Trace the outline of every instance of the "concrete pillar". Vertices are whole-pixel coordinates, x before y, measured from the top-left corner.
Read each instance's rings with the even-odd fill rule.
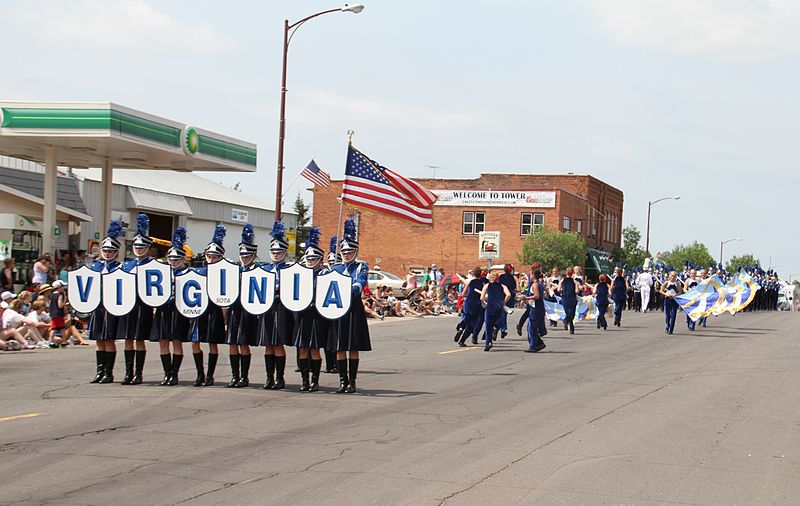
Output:
[[[101,240],[105,235],[111,220],[112,206],[113,167],[110,158],[106,157],[103,162],[101,185],[101,214],[98,225],[100,228],[99,232]]]
[[[58,174],[57,159],[57,148],[53,146],[50,146],[45,149],[44,204],[43,212],[42,249],[42,253],[48,253],[52,255],[54,253],[55,245],[56,209],[57,205],[57,178]]]

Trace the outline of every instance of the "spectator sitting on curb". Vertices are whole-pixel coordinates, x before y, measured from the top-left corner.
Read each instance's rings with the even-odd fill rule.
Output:
[[[22,335],[17,329],[6,326],[5,321],[5,313],[10,310],[8,303],[4,301],[0,303],[0,319],[3,323],[2,329],[0,329],[0,340],[2,340],[5,346],[4,349],[10,350],[29,349],[35,348],[35,346],[28,343]]]

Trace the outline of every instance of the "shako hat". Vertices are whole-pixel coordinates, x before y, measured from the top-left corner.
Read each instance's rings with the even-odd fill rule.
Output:
[[[169,259],[177,259],[186,257],[186,252],[184,249],[184,245],[186,241],[187,235],[186,229],[183,227],[177,227],[174,232],[171,244],[166,256]]]
[[[149,236],[149,232],[150,224],[148,215],[144,213],[139,213],[137,217],[137,231],[132,243],[133,247],[143,247],[148,248],[152,245],[153,241]]]
[[[214,254],[224,256],[225,250],[223,243],[226,233],[226,229],[224,225],[220,223],[218,223],[215,228],[215,230],[211,240],[207,246],[204,251],[205,254]]]
[[[324,251],[319,247],[320,231],[318,227],[312,226],[309,230],[304,257],[307,259],[321,259],[324,255]]]
[[[122,233],[122,223],[118,220],[113,220],[109,225],[106,236],[101,243],[101,249],[108,250],[118,251],[120,247],[120,242],[118,238]]]
[[[239,244],[239,256],[245,256],[254,255],[257,251],[258,246],[255,243],[254,229],[252,224],[246,224],[243,228],[241,237],[241,241]]]
[[[339,251],[343,253],[348,252],[357,251],[359,246],[356,238],[357,232],[356,226],[354,220],[346,220],[344,224],[343,238],[339,247]]]
[[[288,250],[288,242],[285,236],[285,227],[282,222],[276,220],[270,233],[271,238],[270,245],[270,251],[276,252]]]

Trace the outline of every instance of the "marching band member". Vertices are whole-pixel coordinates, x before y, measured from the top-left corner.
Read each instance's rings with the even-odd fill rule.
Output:
[[[487,281],[485,278],[481,277],[482,267],[477,267],[472,272],[473,278],[466,282],[461,294],[464,301],[463,309],[464,321],[464,329],[459,338],[459,346],[466,347],[465,341],[472,334],[472,343],[477,345],[477,339],[484,317],[484,310],[480,299],[482,290]]]
[[[344,233],[339,250],[342,256],[342,263],[335,264],[331,269],[353,278],[351,305],[346,314],[332,324],[332,330],[326,347],[336,352],[337,366],[340,377],[340,386],[337,393],[354,393],[356,389],[356,382],[360,351],[371,351],[370,337],[363,305],[361,298],[361,293],[368,283],[368,264],[355,259],[358,252],[358,243],[356,239],[356,226],[352,220],[346,220],[344,224]]]
[[[246,312],[240,303],[245,294],[240,294],[240,298],[230,306],[228,313],[227,342],[229,346],[229,353],[232,375],[231,381],[227,386],[231,388],[240,388],[249,386],[249,370],[251,359],[250,347],[258,344],[259,317]],[[257,253],[253,228],[252,224],[246,224],[243,228],[239,246],[240,272],[247,271],[257,267],[256,259]]]
[[[297,326],[295,330],[295,338],[294,345],[299,349],[298,362],[300,368],[302,383],[300,391],[319,391],[319,378],[322,361],[319,350],[325,348],[330,325],[328,320],[319,314],[316,308],[313,304],[297,314]],[[315,225],[310,228],[303,259],[306,267],[313,269],[314,273],[314,288],[316,284],[316,279],[319,274],[324,273],[322,262],[324,251],[318,247],[320,231]],[[309,383],[309,352],[310,356],[311,379]]]
[[[687,292],[698,285],[699,283],[697,276],[696,270],[693,268],[688,270],[688,274],[684,282],[684,288]],[[696,326],[696,322],[690,318],[688,313],[686,313],[686,320],[687,326],[690,331],[694,331]]]
[[[145,341],[149,339],[151,333],[153,320],[153,308],[143,303],[137,296],[137,302],[130,313],[122,317],[119,324],[117,338],[124,339],[125,375],[122,384],[142,384],[142,376],[146,353]],[[148,253],[153,242],[149,235],[149,218],[147,214],[140,213],[137,218],[137,233],[133,240],[132,249],[135,258],[124,262],[121,267],[126,272],[134,272],[138,267],[154,260]]]
[[[614,321],[615,326],[620,327],[621,325],[622,313],[627,300],[627,292],[629,288],[629,284],[621,267],[617,267],[611,283],[611,297],[615,304]]]
[[[340,261],[340,254],[337,253],[337,246],[338,238],[334,236],[330,238],[329,249],[327,260],[327,268],[330,269],[338,261]],[[336,361],[336,352],[330,349],[326,346],[324,349],[326,367],[325,368],[325,373],[337,373],[338,371]],[[330,326],[329,331],[330,333]]]
[[[488,275],[489,283],[485,284],[482,289],[480,298],[481,302],[486,303],[484,322],[484,338],[486,343],[483,351],[489,351],[492,347],[494,328],[499,327],[505,305],[511,297],[511,293],[505,285],[499,282],[497,271],[491,271]]]
[[[513,265],[508,263],[504,265],[503,272],[498,278],[498,281],[505,286],[511,294],[511,296],[505,304],[506,308],[513,309],[516,303],[517,283],[513,275],[514,271]],[[508,334],[507,323],[507,313],[505,309],[500,317],[499,328],[501,334],[501,338],[505,338]]]
[[[574,334],[574,321],[577,304],[577,294],[580,285],[573,279],[574,272],[572,268],[568,268],[564,276],[561,280],[557,289],[561,296],[561,303],[564,309],[565,315],[564,325],[565,329],[569,329],[569,334]]]
[[[267,378],[263,388],[276,390],[285,388],[284,374],[286,362],[285,344],[292,347],[294,331],[294,314],[285,308],[280,302],[277,297],[269,311],[263,315],[260,341],[265,347],[264,359]],[[275,272],[278,285],[276,292],[280,289],[279,281],[280,271],[287,266],[286,262],[288,243],[285,236],[285,227],[281,222],[276,221],[271,232],[270,253],[271,262],[263,264],[264,269]]]
[[[178,384],[179,378],[179,372],[183,358],[183,343],[192,341],[197,331],[197,322],[180,314],[176,307],[176,295],[173,290],[169,301],[156,309],[152,335],[159,343],[161,360],[165,378],[159,383],[164,386],[173,386]],[[166,255],[167,261],[173,272],[173,278],[188,269],[184,247],[186,240],[186,229],[182,227],[177,227],[173,235],[171,246]],[[172,355],[170,355],[170,341],[172,345]]]
[[[539,269],[534,269],[530,282],[523,299],[528,302],[528,337],[529,347],[525,352],[535,353],[543,350],[546,346],[542,339],[543,336],[547,334],[547,327],[545,323],[544,292],[544,285],[541,280],[543,275]]]
[[[89,321],[88,332],[89,339],[96,341],[97,375],[89,382],[94,383],[113,383],[113,370],[116,354],[115,340],[118,332],[119,318],[108,313],[102,303],[93,312]],[[113,220],[109,225],[106,236],[101,243],[100,248],[101,259],[92,263],[90,269],[103,273],[110,273],[119,267],[120,263],[117,258],[119,253],[120,243],[118,238],[122,233],[122,224],[117,220]]]
[[[664,309],[666,326],[665,331],[668,335],[673,333],[678,307],[678,303],[672,298],[682,292],[681,282],[677,279],[677,273],[674,271],[670,271],[667,279],[662,285],[660,289],[661,296],[664,296]]]
[[[607,326],[606,315],[609,304],[609,295],[610,289],[607,276],[604,274],[600,274],[598,283],[592,288],[594,296],[595,294],[596,303],[598,311],[597,326],[598,330],[602,326],[603,330],[607,330]]]
[[[212,386],[214,382],[214,375],[218,357],[218,345],[226,342],[225,315],[223,308],[209,301],[208,308],[198,319],[198,326],[197,339],[192,341],[192,349],[197,375],[194,386]],[[223,243],[226,233],[225,225],[217,224],[211,241],[204,250],[206,265],[211,265],[222,260],[225,253]],[[207,342],[209,346],[208,363],[208,373],[204,374],[203,354],[200,343]],[[207,266],[197,269],[200,274],[207,275],[208,269]]]

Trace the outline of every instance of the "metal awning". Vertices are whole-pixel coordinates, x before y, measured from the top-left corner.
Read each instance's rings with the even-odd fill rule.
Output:
[[[146,189],[133,187],[128,187],[128,194],[129,198],[128,207],[133,208],[161,213],[189,216],[193,214],[191,209],[186,200],[183,196]]]
[[[0,194],[6,194],[37,205],[44,209],[44,199],[16,189],[10,186],[0,184]],[[67,219],[75,221],[82,221],[89,222],[93,221],[91,216],[76,210],[60,205],[56,205],[56,216],[60,219]]]

